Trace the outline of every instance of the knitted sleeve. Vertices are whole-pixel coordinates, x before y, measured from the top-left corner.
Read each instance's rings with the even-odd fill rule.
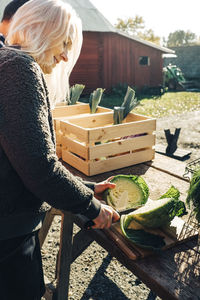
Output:
[[[40,199],[59,209],[68,210],[74,213],[80,213],[93,220],[99,214],[100,208],[100,203],[93,195],[93,191],[82,182],[74,176],[58,161],[55,150],[54,138],[50,127],[51,119],[48,109],[48,101],[42,73],[37,63],[27,55],[23,54],[15,53],[0,66],[0,141],[1,145],[13,167],[27,188]]]

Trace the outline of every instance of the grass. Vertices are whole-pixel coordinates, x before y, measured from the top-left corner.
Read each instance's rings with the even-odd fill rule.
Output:
[[[141,97],[140,103],[133,111],[136,113],[148,116],[153,117],[159,118],[168,116],[181,114],[192,111],[200,110],[200,92],[188,92],[182,91],[184,92],[167,92],[160,97]],[[116,95],[108,95],[104,94],[102,99],[99,105],[111,108],[115,106],[120,106],[123,101],[123,97]],[[83,98],[83,102],[87,102],[87,100]]]
[[[174,115],[177,115],[192,111],[200,110],[200,93],[188,92],[167,92],[169,93],[165,93],[162,97],[155,99],[142,99],[139,106],[135,108],[134,112],[145,115],[158,118]]]

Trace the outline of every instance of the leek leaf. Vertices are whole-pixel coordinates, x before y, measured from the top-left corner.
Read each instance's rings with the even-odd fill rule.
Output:
[[[103,93],[105,89],[99,88],[98,88],[90,94],[89,102],[90,110],[91,113],[95,113],[97,109],[97,107],[99,104],[102,98]]]
[[[126,94],[124,98],[124,100],[121,106],[125,108],[124,110],[124,114],[123,118],[127,118],[126,117],[130,111],[134,109],[132,108],[134,108],[139,104],[139,100],[136,98],[135,97],[135,91],[131,88],[128,86]]]
[[[114,120],[114,125],[119,124],[121,124],[123,120],[124,112],[124,107],[116,107],[115,105],[114,110],[113,118]]]
[[[124,98],[123,102],[121,106],[122,107],[114,107],[114,111],[113,115],[114,125],[119,124],[123,123],[122,122],[133,109],[138,105],[140,101],[136,98],[135,97],[135,91],[131,88],[128,86],[125,97]],[[122,116],[122,112],[123,110],[123,114]]]
[[[85,85],[79,84],[75,84],[74,86],[70,87],[70,98],[68,102],[69,102],[69,105],[73,105],[76,104],[76,103],[79,99],[82,92],[85,87]]]

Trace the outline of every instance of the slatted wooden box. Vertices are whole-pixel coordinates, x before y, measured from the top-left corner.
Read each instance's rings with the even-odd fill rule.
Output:
[[[62,120],[66,120],[72,117],[78,116],[81,115],[90,115],[90,109],[89,104],[85,103],[78,102],[77,104],[73,105],[64,105],[60,104],[55,107],[52,111],[55,132],[56,134],[56,149],[57,155],[60,159],[62,155],[62,147],[61,138],[60,121]],[[98,106],[96,113],[98,114],[101,113],[106,113],[111,111],[111,109],[106,108]]]
[[[127,117],[122,124],[117,125],[113,125],[113,113],[110,112],[105,114],[97,114],[70,119],[60,122],[60,128],[62,132],[62,159],[69,164],[88,176],[90,176],[109,171],[151,160],[154,158],[155,152],[154,146],[155,144],[155,140],[156,120],[143,116],[131,113]]]

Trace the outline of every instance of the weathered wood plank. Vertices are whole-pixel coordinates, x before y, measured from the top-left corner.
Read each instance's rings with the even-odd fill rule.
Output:
[[[41,249],[42,247],[47,235],[53,221],[55,214],[54,216],[51,212],[51,210],[50,210],[46,213],[45,218],[43,222],[42,228],[40,229],[39,233],[38,237],[39,236],[40,245]]]
[[[150,282],[154,283],[160,286],[159,293],[161,293],[161,290],[167,290],[168,292],[162,296],[162,299],[171,299],[168,294],[171,294],[172,299],[179,299],[183,300],[194,299],[196,300],[199,299],[200,291],[200,275],[199,271],[200,265],[200,261],[196,254],[193,250],[189,249],[183,244],[154,257],[150,257],[142,260],[140,262],[136,262],[137,266],[145,272],[149,277]]]
[[[186,181],[189,181],[183,177],[183,176],[185,172],[186,162],[182,162],[165,156],[157,153],[155,153],[155,158],[153,161],[144,163],[152,167],[167,173],[174,176],[178,177]]]
[[[61,228],[61,232],[60,247],[57,265],[57,280],[56,299],[59,300],[68,299],[69,282],[70,272],[70,267],[72,259],[72,250],[73,242],[72,244],[73,226],[73,217],[71,213],[69,213],[65,212],[64,216],[62,216]]]

